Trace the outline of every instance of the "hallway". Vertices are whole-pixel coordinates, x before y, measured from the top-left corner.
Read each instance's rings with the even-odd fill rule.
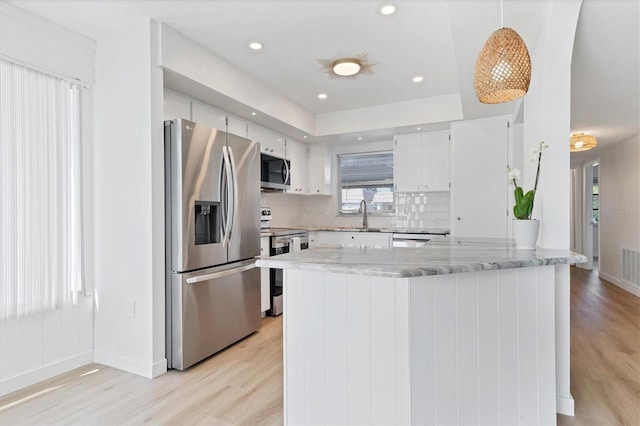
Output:
[[[571,267],[571,391],[575,401],[575,417],[558,415],[558,425],[640,425],[640,298],[633,295],[599,278],[596,270],[590,271]]]

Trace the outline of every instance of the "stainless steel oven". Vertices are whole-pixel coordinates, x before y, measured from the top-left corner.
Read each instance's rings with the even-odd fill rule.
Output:
[[[281,230],[273,232],[277,235],[271,236],[270,247],[270,256],[275,256],[295,251],[308,249],[309,245],[308,231],[292,230]],[[283,269],[270,268],[270,296],[271,306],[269,311],[269,315],[274,316],[280,315],[283,310]]]

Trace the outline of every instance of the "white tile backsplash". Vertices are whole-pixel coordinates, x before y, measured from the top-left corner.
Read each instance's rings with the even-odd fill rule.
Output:
[[[362,223],[362,216],[343,216],[337,215],[337,206],[335,197],[315,195],[305,196],[280,193],[261,193],[261,204],[271,207],[273,215],[271,226],[276,227],[301,226],[318,227],[359,227]],[[450,194],[447,190],[440,192],[406,193],[395,193],[394,198],[396,209],[396,216],[369,216],[369,228],[407,228],[414,229],[437,228],[450,229]]]
[[[450,191],[443,191],[441,192],[395,193],[396,217],[393,222],[393,226],[397,228],[409,228],[413,229],[436,228],[450,228]]]

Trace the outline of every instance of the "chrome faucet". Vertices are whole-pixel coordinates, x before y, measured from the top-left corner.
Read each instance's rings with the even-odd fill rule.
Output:
[[[363,198],[360,203],[358,213],[363,213],[363,220],[362,225],[363,229],[367,229],[368,227],[367,207],[365,200]]]

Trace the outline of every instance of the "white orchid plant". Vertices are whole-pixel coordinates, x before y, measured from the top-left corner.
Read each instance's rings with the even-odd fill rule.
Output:
[[[534,188],[526,193],[525,194],[522,188],[517,182],[521,177],[520,169],[507,167],[507,173],[508,179],[514,186],[515,204],[513,208],[514,217],[519,220],[530,220],[532,213],[539,179],[541,158],[544,150],[549,147],[542,140],[537,147],[531,153],[530,161],[537,161],[537,168]]]

